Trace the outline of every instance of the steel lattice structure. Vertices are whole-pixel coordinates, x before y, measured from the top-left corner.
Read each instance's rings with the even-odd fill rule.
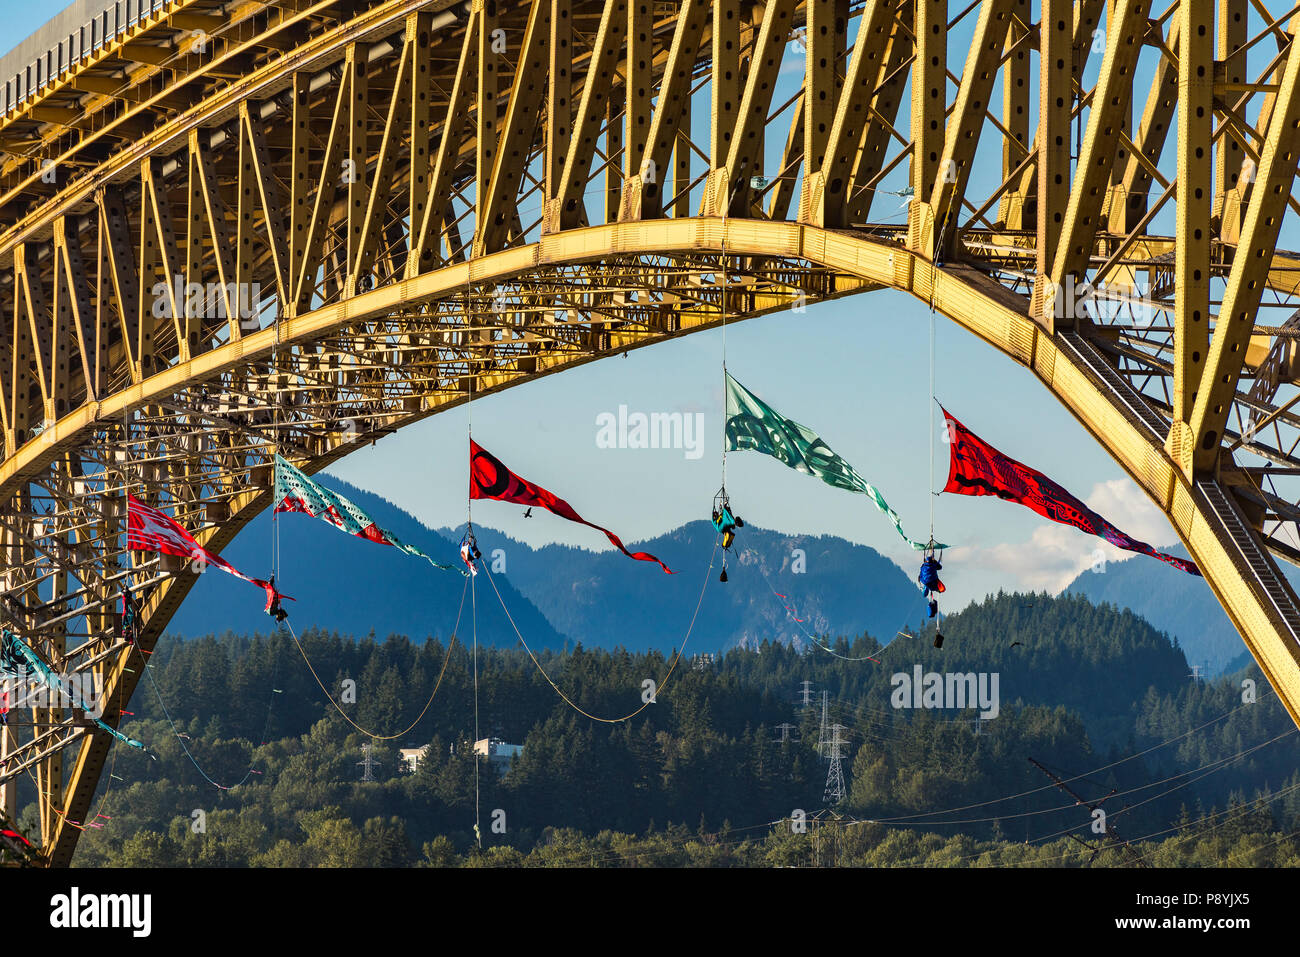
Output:
[[[62,674],[95,674],[114,726],[140,675],[128,668],[117,599],[128,588],[143,608],[136,641],[149,650],[195,580],[178,565],[125,548],[125,490],[169,511],[209,549],[220,550],[270,501],[270,462],[277,449],[310,474],[383,434],[491,391],[730,320],[885,287],[909,292],[1030,369],[1166,514],[1292,715],[1300,722],[1300,605],[1274,560],[1300,561],[1300,391],[1296,390],[1300,255],[1277,249],[1300,154],[1300,56],[1291,55],[1299,22],[1257,0],[1206,0],[1153,9],[1150,0],[517,0],[175,0],[161,3],[11,104],[0,123],[0,555],[0,619]],[[68,865],[112,739],[71,709],[35,709],[30,734],[7,735],[0,784],[31,773],[39,784],[44,861]],[[905,223],[879,197],[891,174],[908,182]],[[796,70],[795,95],[777,95],[781,70]]]

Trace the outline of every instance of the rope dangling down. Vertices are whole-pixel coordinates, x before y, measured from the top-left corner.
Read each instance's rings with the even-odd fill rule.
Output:
[[[171,730],[182,750],[201,777],[216,789],[229,791],[241,786],[254,774],[262,774],[250,765],[244,776],[232,785],[222,785],[210,777],[191,752],[185,742],[185,737],[177,729],[174,721],[166,705],[158,685],[152,674],[152,659],[146,657],[146,653],[131,640],[131,646],[140,656],[142,671],[149,680],[164,716]],[[273,687],[268,702],[267,715],[260,743],[265,744],[270,725],[277,690]],[[123,604],[134,611],[133,604],[123,592]],[[272,685],[274,685],[278,656],[273,661]]]
[[[462,595],[456,621],[451,634],[443,664],[434,688],[420,713],[408,727],[396,734],[382,735],[358,725],[342,708],[328,690],[308,657],[291,624],[287,620],[284,624],[313,676],[328,700],[340,714],[353,728],[372,739],[381,741],[394,740],[403,736],[415,728],[423,718],[437,695],[448,665],[457,636],[466,593],[470,585],[467,579]]]
[[[849,662],[871,661],[877,664],[881,663],[878,659],[871,655],[855,657],[841,655],[827,645],[811,631],[804,627],[805,620],[798,617],[787,595],[776,591],[770,580],[765,573],[760,572],[770,590],[781,602],[788,616],[811,643],[820,649],[836,658]]]
[[[240,780],[230,785],[223,785],[212,779],[198,762],[185,743],[184,737],[178,732],[175,723],[166,706],[160,690],[149,666],[150,662],[145,659],[141,651],[142,669],[149,679],[160,707],[171,730],[186,756],[202,778],[216,789],[228,791],[243,785],[250,777],[261,772],[254,770],[251,765]],[[269,729],[275,691],[273,691],[268,707],[267,718],[262,737],[264,744],[267,731]]]
[[[485,565],[484,570],[505,615],[520,642],[543,677],[562,700],[575,711],[587,718],[601,723],[614,724],[629,720],[639,714],[654,701],[654,696],[634,711],[621,717],[607,718],[596,716],[584,710],[565,694],[544,669],[520,632],[503,599],[490,572]],[[717,553],[716,542],[693,615],[680,647],[674,654],[669,668],[662,681],[656,685],[656,695],[664,690],[681,660],[696,623]]]

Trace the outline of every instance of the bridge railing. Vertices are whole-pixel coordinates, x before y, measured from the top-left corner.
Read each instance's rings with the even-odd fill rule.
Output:
[[[50,83],[150,16],[166,9],[181,6],[185,0],[117,0],[5,81],[0,93],[0,112],[7,116],[48,87]]]

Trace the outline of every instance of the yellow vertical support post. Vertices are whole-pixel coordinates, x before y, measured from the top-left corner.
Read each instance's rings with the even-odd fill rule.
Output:
[[[1141,154],[1130,156],[1117,195],[1122,199],[1121,203],[1112,202],[1109,212],[1108,228],[1113,233],[1128,233],[1148,212],[1148,195],[1153,182],[1152,168],[1158,166],[1168,135],[1178,98],[1179,71],[1176,63],[1171,63],[1167,57],[1160,56],[1141,120],[1136,142]],[[1166,45],[1175,52],[1179,47],[1179,18],[1174,16],[1171,23]]]
[[[930,198],[935,233],[934,254],[937,260],[955,243],[963,200],[997,75],[997,67],[1008,31],[1010,0],[984,0],[973,35],[953,109],[945,128],[944,142],[937,177]]]
[[[689,125],[689,106],[695,65],[709,11],[708,0],[685,0],[679,10],[672,41],[662,68],[662,79],[652,113],[647,113],[644,133],[638,133],[629,150],[640,149],[640,159],[630,153],[619,213],[620,221],[660,218],[666,213],[665,204],[673,195],[677,177],[673,163],[673,151],[683,127]],[[650,110],[648,94],[654,90],[651,75],[654,61],[652,48],[640,53],[636,48],[641,41],[633,41],[629,62],[629,84],[634,90],[634,99],[645,103],[628,107],[629,124],[633,124],[635,111]]]
[[[194,184],[202,194],[202,211],[205,216],[215,263],[216,274],[220,287],[218,302],[212,304],[215,311],[219,305],[225,317],[235,317],[240,299],[234,287],[236,270],[237,242],[232,241],[226,222],[226,205],[222,198],[213,158],[200,142],[198,130],[191,130],[189,137],[189,161],[196,180]],[[210,328],[206,334],[210,344],[215,328]],[[232,334],[238,336],[237,322]]]
[[[1056,256],[1058,240],[1070,191],[1071,116],[1073,100],[1072,60],[1073,56],[1072,23],[1072,3],[1068,0],[1042,0],[1040,47],[1038,159],[1036,211],[1036,275],[1030,315],[1050,331],[1054,330],[1056,313],[1061,307],[1060,293],[1051,284],[1049,274]]]
[[[947,78],[947,3],[943,0],[914,0],[914,18],[915,56],[912,69],[911,106],[911,187],[915,196],[909,206],[908,247],[929,253],[934,226],[929,200],[937,177],[944,144]]]
[[[1226,84],[1244,84],[1247,80],[1247,56],[1237,53],[1247,42],[1248,0],[1218,0],[1217,58],[1222,64],[1222,74],[1219,78]],[[1238,183],[1246,156],[1242,139],[1230,126],[1221,139],[1216,152],[1215,177],[1215,193],[1213,215],[1221,221],[1226,214],[1240,219],[1241,193]],[[1240,96],[1240,91],[1229,90],[1224,97],[1228,103],[1234,103]],[[1239,222],[1229,225],[1226,235],[1237,235],[1240,226]]]
[[[748,39],[741,45],[747,54],[741,72],[745,77],[744,87],[737,113],[729,152],[723,164],[728,178],[720,194],[729,197],[728,211],[730,215],[748,216],[752,208],[749,175],[762,171],[764,134],[783,55],[790,33],[795,7],[794,0],[773,0],[762,10],[758,30],[746,22],[743,32]],[[721,212],[716,206],[712,212]]]
[[[191,131],[190,141],[185,152],[186,174],[186,222],[184,263],[186,291],[183,298],[183,310],[180,316],[180,324],[183,335],[182,350],[183,361],[187,361],[199,352],[200,335],[210,304],[205,294],[197,300],[198,310],[191,309],[189,291],[194,283],[206,289],[202,269],[204,228],[206,213],[197,131]],[[214,235],[213,244],[215,250],[217,240]]]
[[[692,99],[689,93],[684,98],[680,122],[677,130],[673,152],[673,193],[675,200],[672,205],[672,215],[676,218],[690,217],[691,211],[689,191],[691,179],[691,168],[692,150],[691,137]]]
[[[75,221],[66,215],[58,218],[54,223],[55,279],[56,301],[61,296],[66,296],[73,336],[77,345],[77,357],[84,375],[85,388],[84,401],[96,401],[99,397],[99,384],[106,359],[99,350],[100,341],[96,333],[87,280],[89,277],[77,238]]]
[[[1214,8],[1207,3],[1181,3],[1176,14],[1179,20],[1178,193],[1176,204],[1174,354],[1172,425],[1166,444],[1171,456],[1189,478],[1192,470],[1192,442],[1189,423],[1209,346],[1210,270],[1210,218],[1212,206],[1212,158],[1210,154],[1214,112]]]
[[[891,34],[882,62],[868,121],[863,124],[861,140],[855,158],[849,195],[850,207],[848,218],[849,222],[861,223],[869,220],[888,152],[894,141],[893,131],[905,87],[911,72],[907,64],[914,52],[912,37],[913,11],[912,0],[901,0],[897,7],[891,6]]]
[[[251,299],[250,291],[255,263],[253,245],[255,230],[254,212],[257,187],[251,147],[241,118],[238,125],[238,170],[235,217],[236,223],[236,244],[234,276],[235,282],[234,296],[227,296],[228,309],[227,314],[230,342],[242,339],[243,327],[242,303]],[[142,282],[145,275],[142,264]]]
[[[63,416],[70,409],[71,385],[70,346],[74,337],[74,297],[80,275],[71,283],[65,283],[66,271],[61,268],[66,262],[69,249],[66,232],[59,236],[64,221],[60,220],[55,222],[54,269],[51,304],[47,311],[47,320],[50,324],[51,333],[50,352],[48,361],[50,371],[49,402],[46,416],[52,422]],[[75,231],[72,239],[75,243]]]
[[[458,163],[465,132],[471,92],[476,86],[478,47],[477,37],[480,29],[480,13],[476,7],[466,26],[456,73],[443,116],[442,133],[434,159],[428,187],[429,200],[426,204],[423,219],[418,225],[412,221],[412,234],[416,237],[407,260],[407,277],[413,277],[432,268],[440,259],[440,250],[444,230],[450,233],[455,227],[450,225],[452,207],[449,198],[453,170]]]
[[[153,159],[143,159],[140,164],[141,178],[139,200],[140,204],[139,279],[137,359],[143,376],[147,377],[158,370],[155,361],[156,337],[161,327],[159,312],[166,311],[169,316],[176,316],[175,287],[173,277],[167,274],[165,259],[160,248],[159,233],[161,223],[153,173]],[[241,197],[245,179],[245,166],[248,162],[241,144],[240,155],[240,175]],[[164,288],[158,295],[159,284]]]
[[[1103,215],[1107,220],[1107,227],[1109,232],[1127,232],[1126,217],[1127,196],[1124,191],[1123,177],[1128,167],[1131,157],[1124,140],[1116,137],[1115,153],[1110,172],[1110,183],[1104,204]],[[1131,89],[1126,97],[1123,109],[1119,112],[1117,131],[1132,140],[1133,95]],[[1120,0],[1107,0],[1107,11],[1106,30],[1116,29],[1117,20],[1120,15]],[[1117,29],[1125,29],[1122,24]]]
[[[299,303],[296,294],[305,259],[312,211],[311,196],[312,183],[309,177],[309,145],[311,141],[311,125],[309,75],[301,71],[294,73],[292,88],[292,145],[290,165],[290,216],[288,248],[288,293],[284,301],[285,318],[291,318],[298,313]],[[413,142],[412,180],[414,184],[417,168],[414,158],[416,146]],[[423,182],[426,171],[421,167],[419,171]],[[332,171],[323,169],[322,176],[332,175]]]
[[[410,15],[407,20],[397,72],[384,120],[378,153],[374,165],[361,232],[361,241],[349,266],[349,285],[355,287],[362,283],[371,284],[376,264],[392,266],[392,259],[382,255],[384,244],[387,240],[389,201],[393,192],[398,154],[409,130],[408,123],[411,113],[411,68],[416,44],[417,28],[415,15]]]
[[[1006,43],[1007,55],[1002,72],[1002,119],[1005,130],[1002,142],[1002,178],[1004,182],[1010,179],[1029,153],[1029,95],[1031,36],[1030,0],[1013,0],[1008,11],[1011,18]],[[1023,217],[1025,196],[1013,188],[1000,199],[998,218],[1009,230],[1027,228]]]
[[[571,14],[572,0],[552,0],[545,150],[545,199],[548,212],[543,221],[543,232],[548,231],[549,224],[553,221],[558,224],[558,213],[554,208],[563,192],[564,165],[572,137],[572,18]]]
[[[1143,46],[1151,0],[1117,0],[1109,16],[1106,31],[1106,50],[1093,96],[1086,133],[1080,148],[1076,175],[1072,184],[1050,277],[1058,289],[1074,281],[1077,290],[1084,286],[1101,227],[1102,214],[1110,187],[1124,116],[1130,112],[1134,69]],[[1073,326],[1076,308],[1057,309],[1056,325]],[[1065,295],[1074,301],[1067,288]]]
[[[653,25],[653,6],[651,0],[630,0],[628,7],[627,66],[625,107],[624,174],[626,178],[641,176],[650,126],[654,88],[653,65],[654,48],[651,33]],[[662,172],[656,169],[652,172],[657,182],[662,176]]]
[[[612,86],[606,101],[605,142],[606,162],[605,166],[604,213],[603,223],[617,222],[623,189],[623,163],[626,152],[624,136],[627,88],[625,84]],[[636,1],[630,0],[629,7]]]
[[[507,43],[506,32],[498,24],[498,0],[475,0],[481,4],[482,16],[478,38],[478,58],[479,62],[476,119],[475,234],[481,237],[488,219],[487,206],[498,143],[499,105],[501,86],[501,75]]]
[[[604,7],[596,37],[593,55],[588,62],[581,99],[574,120],[569,149],[565,159],[560,192],[552,211],[554,217],[548,228],[552,232],[581,225],[586,221],[585,195],[592,177],[591,170],[602,128],[608,115],[607,104],[616,81],[617,70],[625,49],[625,36],[628,20],[625,0],[613,0]]]
[[[414,33],[410,81],[410,160],[407,244],[407,261],[418,260],[416,253],[417,234],[423,219],[429,196],[431,165],[430,151],[433,89],[431,47],[433,39],[432,16],[428,11],[415,14],[410,26]]]
[[[716,215],[722,213],[728,201],[728,175],[725,167],[740,106],[741,88],[739,69],[740,16],[738,0],[718,0],[713,5],[711,100],[712,111],[709,158],[710,169],[701,206],[701,215]]]
[[[838,92],[842,82],[839,73],[846,46],[846,24],[840,21],[840,4],[835,0],[806,0],[806,57],[803,105],[804,115],[804,172],[800,194],[799,221],[811,221],[813,202],[838,106]]]
[[[1233,259],[1190,421],[1193,467],[1197,475],[1211,470],[1217,465],[1221,442],[1229,418],[1272,258],[1296,174],[1297,158],[1300,154],[1300,56],[1288,56],[1266,133],[1256,178],[1242,226],[1239,254]]]
[[[865,127],[870,124],[873,96],[881,77],[881,68],[891,37],[891,17],[886,0],[869,0],[863,9],[853,50],[846,64],[843,84],[833,117],[830,134],[823,145],[824,153],[819,171],[806,175],[801,217],[804,221],[823,226],[841,228],[848,225],[851,206],[849,196],[854,165]]]
[[[368,96],[368,51],[365,45],[356,45],[351,48],[353,56],[346,62],[349,103],[347,137],[343,179],[347,186],[347,203],[345,259],[341,273],[346,287],[341,291],[344,298],[354,295],[357,290],[346,283],[351,263],[355,262],[363,240],[362,231],[370,190],[368,170],[368,127],[367,118]]]
[[[9,413],[10,443],[15,446],[23,444],[27,440],[31,422],[32,393],[37,385],[31,371],[31,359],[33,348],[31,325],[27,318],[24,303],[18,293],[24,281],[29,246],[24,244],[17,247],[13,254],[14,269],[12,325],[12,332],[9,340],[12,353],[9,383],[10,392]]]

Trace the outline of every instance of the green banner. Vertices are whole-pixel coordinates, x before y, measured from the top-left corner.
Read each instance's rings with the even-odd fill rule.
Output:
[[[817,477],[834,487],[866,495],[888,517],[900,535],[913,549],[924,550],[928,544],[910,539],[903,530],[899,517],[876,488],[868,482],[847,462],[826,445],[821,438],[806,427],[781,415],[726,373],[726,437],[728,451],[753,450],[772,456],[795,470]],[[936,548],[948,547],[936,542]]]

